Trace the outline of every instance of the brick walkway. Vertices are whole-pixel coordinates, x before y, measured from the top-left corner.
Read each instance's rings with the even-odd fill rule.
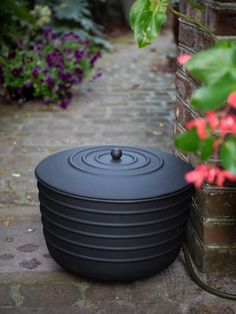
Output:
[[[29,103],[21,109],[12,105],[0,105],[0,313],[34,313],[63,314],[67,313],[96,314],[117,314],[125,312],[138,314],[207,313],[235,313],[236,307],[234,303],[216,298],[204,292],[188,279],[181,255],[167,270],[149,279],[129,284],[109,285],[86,281],[65,272],[49,257],[43,238],[37,196],[36,183],[34,176],[34,168],[41,159],[54,152],[77,146],[97,144],[120,144],[157,147],[170,151],[173,140],[172,135],[173,128],[174,75],[156,71],[166,63],[166,55],[175,56],[175,48],[171,41],[170,33],[166,33],[151,47],[140,50],[135,47],[130,35],[115,41],[113,52],[104,56],[100,63],[104,70],[103,77],[82,90],[68,110],[64,111],[56,107],[47,108],[37,103]],[[216,282],[212,279],[215,284],[223,284],[222,280]],[[226,281],[225,288],[231,288]]]

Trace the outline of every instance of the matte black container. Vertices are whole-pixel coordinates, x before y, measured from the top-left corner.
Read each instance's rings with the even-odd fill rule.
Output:
[[[184,174],[191,169],[189,165],[178,158],[155,149],[147,149],[128,147],[120,147],[116,149],[110,146],[95,146],[68,150],[50,156],[42,161],[37,167],[35,173],[38,180],[39,198],[45,239],[50,253],[57,263],[63,267],[79,275],[94,279],[106,281],[131,281],[150,276],[162,270],[171,264],[177,256],[183,239],[188,212],[191,202],[192,187],[184,182]]]

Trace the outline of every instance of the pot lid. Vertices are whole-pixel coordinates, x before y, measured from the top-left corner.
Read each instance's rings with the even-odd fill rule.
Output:
[[[81,197],[108,200],[134,200],[156,198],[177,192],[189,186],[184,179],[184,174],[193,168],[181,159],[157,149],[151,149],[122,146],[92,146],[72,149],[64,151],[51,155],[40,162],[35,171],[35,174],[40,183],[59,192]]]

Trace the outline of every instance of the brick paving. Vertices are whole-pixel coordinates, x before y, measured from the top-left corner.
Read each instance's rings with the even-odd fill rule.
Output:
[[[104,55],[99,65],[104,69],[103,77],[82,87],[67,110],[63,110],[55,106],[47,107],[37,102],[29,103],[20,108],[16,105],[0,105],[0,313],[46,313],[117,314],[122,313],[155,314],[236,313],[235,303],[217,298],[204,292],[189,280],[181,254],[169,268],[152,278],[128,284],[103,284],[82,279],[63,271],[50,257],[43,239],[34,173],[34,168],[40,160],[52,153],[69,148],[79,146],[106,144],[118,144],[138,146],[157,147],[171,152],[174,117],[173,108],[175,98],[173,73],[157,71],[166,68],[167,56],[175,56],[175,48],[170,34],[166,32],[150,47],[141,50],[136,48],[132,39],[132,34],[114,41],[114,48],[112,52]],[[202,275],[216,286],[232,289],[234,280],[210,278]]]

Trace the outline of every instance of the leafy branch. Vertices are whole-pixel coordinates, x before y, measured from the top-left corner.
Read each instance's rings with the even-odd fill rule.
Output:
[[[217,42],[217,37],[204,25],[200,22],[190,17],[175,10],[169,0],[137,0],[132,7],[130,15],[131,21],[131,26],[134,31],[135,39],[139,47],[144,47],[152,42],[156,38],[167,18],[166,16],[167,10],[180,17],[192,22],[209,35],[215,45],[211,48],[197,53],[193,55],[182,55],[178,57],[179,63],[184,66],[193,77],[202,82],[202,86],[193,92],[190,101],[190,105],[205,113],[204,117],[189,121],[186,125],[186,131],[176,137],[175,144],[178,149],[187,152],[193,153],[198,153],[199,157],[204,164],[200,164],[196,169],[186,175],[187,182],[194,183],[197,188],[200,188],[203,182],[211,184],[215,183],[219,186],[223,186],[225,179],[236,182],[236,71],[236,42],[232,41]],[[189,3],[197,9],[203,10],[203,6],[194,0],[188,0]],[[213,154],[216,159],[220,158],[221,162],[221,167],[211,162],[207,164]]]
[[[134,32],[135,39],[139,47],[141,48],[152,43],[153,40],[157,37],[160,32],[162,27],[167,20],[167,12],[168,10],[179,17],[181,17],[193,23],[208,34],[214,43],[217,41],[217,37],[204,25],[199,21],[192,18],[184,14],[177,11],[172,5],[170,0],[137,0],[134,4],[131,10],[130,15],[131,27]],[[193,0],[188,1],[197,9],[202,10],[203,6]]]

